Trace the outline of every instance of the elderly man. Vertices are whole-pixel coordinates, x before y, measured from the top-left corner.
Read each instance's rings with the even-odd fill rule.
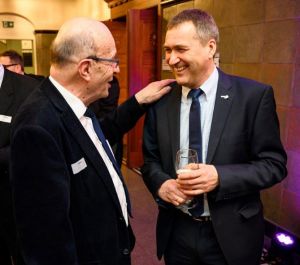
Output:
[[[50,75],[29,98],[14,120],[12,140],[12,183],[17,226],[26,265],[74,265],[83,264],[126,265],[130,264],[130,253],[134,245],[134,236],[129,222],[130,204],[126,187],[120,171],[108,145],[113,144],[132,127],[145,110],[143,105],[156,100],[171,89],[167,86],[172,80],[159,81],[150,84],[122,105],[111,115],[99,123],[91,109],[87,108],[93,101],[107,96],[113,76],[119,69],[114,39],[105,25],[98,21],[85,18],[75,18],[65,23],[60,29],[51,49],[52,58]]]

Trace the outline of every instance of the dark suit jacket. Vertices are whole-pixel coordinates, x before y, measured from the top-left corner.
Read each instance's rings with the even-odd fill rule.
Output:
[[[110,175],[101,157],[80,122],[64,99],[47,78],[41,85],[28,99],[16,117],[13,124],[12,157],[12,184],[15,203],[17,227],[19,232],[26,264],[57,265],[94,264],[116,265],[127,264],[130,252],[134,244],[134,237],[130,226],[126,226],[116,192]],[[104,119],[101,123],[104,133],[111,144],[132,127],[144,111],[133,97],[118,108],[114,115]],[[74,165],[77,165],[78,172],[74,171]]]
[[[9,120],[14,116],[20,106],[24,101],[27,96],[32,92],[35,86],[37,86],[38,82],[32,78],[17,74],[8,70],[4,70],[3,81],[0,90],[0,113],[1,117],[0,122],[0,210],[1,216],[0,221],[6,219],[10,221],[12,217],[10,213],[11,211],[11,196],[9,184],[9,176],[8,172],[9,168],[10,139],[11,123]]]
[[[242,78],[227,75],[219,70],[219,79],[208,147],[207,164],[212,164],[216,167],[220,181],[218,188],[208,194],[209,207],[215,232],[220,245],[229,265],[250,265],[259,264],[263,241],[263,210],[260,198],[260,190],[267,188],[282,180],[286,175],[286,154],[281,143],[272,87]],[[181,87],[174,83],[174,89],[147,112],[145,123],[143,149],[145,161],[142,170],[144,180],[147,186],[160,205],[157,228],[157,245],[158,257],[162,256],[166,248],[172,228],[172,223],[174,219],[175,208],[157,198],[157,192],[162,183],[168,179],[176,177],[174,165],[176,151],[179,149],[180,137],[180,113]],[[223,98],[224,95],[228,95],[227,99]]]

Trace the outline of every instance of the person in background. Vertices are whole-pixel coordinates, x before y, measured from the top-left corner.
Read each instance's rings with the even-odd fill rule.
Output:
[[[21,248],[26,265],[77,265],[84,264],[127,265],[131,263],[130,254],[134,246],[135,240],[130,224],[129,218],[131,210],[128,192],[119,168],[109,148],[128,131],[145,112],[146,104],[152,103],[171,90],[168,84],[175,80],[164,80],[151,83],[119,106],[112,115],[107,116],[99,122],[89,105],[97,99],[107,97],[114,74],[119,72],[119,67],[115,42],[109,29],[102,23],[97,20],[86,18],[75,18],[63,23],[51,47],[51,59],[50,76],[30,96],[22,106],[13,122],[11,153],[12,185],[17,227],[20,236]]]
[[[159,259],[163,256],[167,265],[259,265],[262,251],[264,235],[263,207],[260,197],[260,191],[270,187],[284,179],[287,174],[287,157],[281,142],[273,90],[271,86],[247,79],[226,74],[215,66],[214,60],[219,34],[218,28],[212,16],[202,10],[194,9],[187,9],[178,14],[168,23],[164,46],[166,59],[176,78],[176,83],[172,84],[173,90],[148,110],[145,120],[143,143],[144,163],[142,171],[144,181],[158,203],[159,207],[157,226],[157,251]],[[194,149],[197,153],[199,162],[187,166],[185,171],[176,176],[175,161],[177,149]]]
[[[97,117],[97,118],[102,119],[107,115],[108,115],[114,112],[114,111],[118,106],[119,97],[120,93],[120,89],[119,82],[116,76],[113,76],[113,80],[110,83],[111,86],[109,90],[109,94],[108,97],[99,99],[94,102],[90,104],[90,108],[94,111]],[[123,154],[123,138],[120,138],[112,147],[113,152],[119,167],[121,167]]]
[[[23,57],[17,52],[13,50],[8,50],[1,53],[0,54],[0,62],[6,69],[14,72],[20,74],[24,75],[24,64]]]
[[[1,53],[0,54],[0,63],[7,69],[14,72],[22,75],[26,75],[31,77],[40,81],[43,81],[45,77],[41,75],[29,74],[25,73],[24,70],[24,61],[22,56],[17,52],[13,50],[8,50]]]
[[[0,63],[0,265],[11,265],[13,260],[14,265],[19,265],[21,261],[17,242],[16,229],[13,215],[13,211],[11,189],[9,181],[10,177],[9,166],[10,168],[10,143],[11,121],[22,103],[23,103],[26,97],[32,92],[34,87],[38,85],[37,81],[31,78],[8,71]]]

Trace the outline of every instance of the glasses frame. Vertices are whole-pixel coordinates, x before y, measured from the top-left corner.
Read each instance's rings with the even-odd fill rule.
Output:
[[[115,58],[116,59],[111,59],[105,58],[94,56],[89,56],[85,59],[91,59],[97,62],[102,62],[100,61],[109,62],[115,64],[114,67],[118,67],[119,65],[119,59]]]
[[[13,64],[8,64],[6,65],[2,64],[2,66],[6,69],[9,67],[18,65],[18,63],[11,63]]]

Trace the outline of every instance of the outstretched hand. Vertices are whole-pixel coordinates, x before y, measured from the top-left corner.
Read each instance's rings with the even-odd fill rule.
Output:
[[[171,90],[171,89],[170,85],[169,87],[168,85],[176,80],[172,79],[164,79],[166,80],[156,81],[149,84],[144,88],[135,94],[136,100],[137,100],[139,104],[148,104],[153,102],[159,99]]]

